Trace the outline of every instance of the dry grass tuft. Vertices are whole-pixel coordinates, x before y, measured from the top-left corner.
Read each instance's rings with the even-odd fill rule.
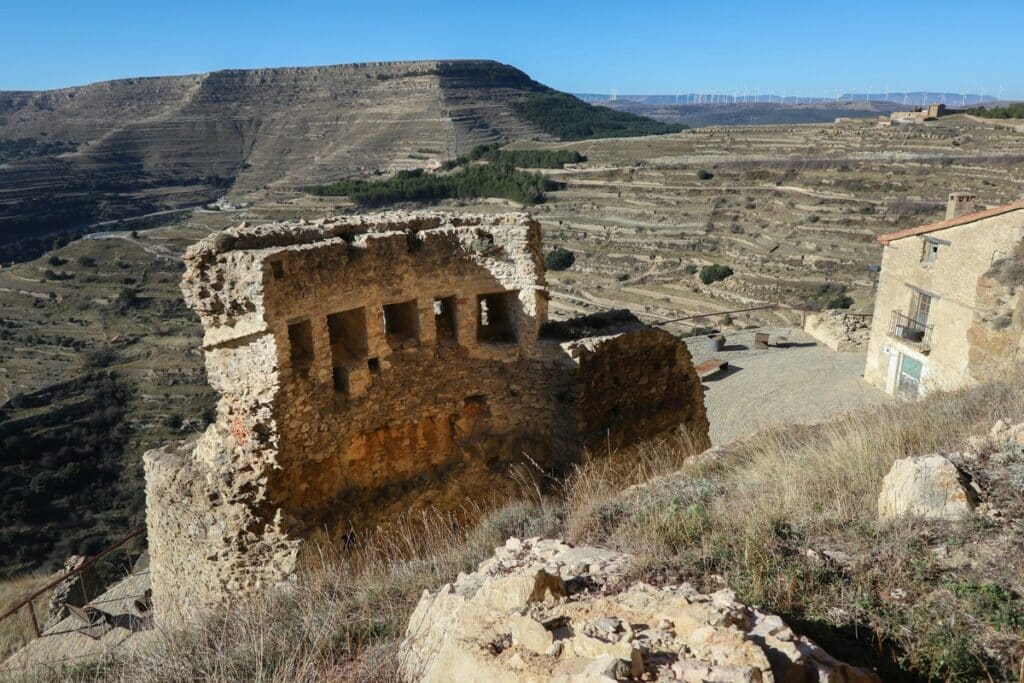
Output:
[[[509,536],[553,535],[636,553],[640,578],[656,583],[689,580],[705,588],[732,587],[743,601],[780,614],[839,658],[876,668],[885,680],[965,680],[1014,678],[1024,655],[1024,608],[1018,595],[1024,525],[994,525],[980,518],[964,524],[909,522],[879,526],[874,517],[881,479],[897,457],[962,450],[968,436],[985,433],[997,418],[1024,419],[1024,377],[1012,377],[1008,381],[850,415],[824,425],[771,430],[694,458],[695,447],[682,436],[657,440],[588,462],[562,483],[560,503],[536,493],[485,515],[470,529],[460,521],[472,515],[422,515],[360,539],[345,553],[326,545],[313,549],[295,588],[237,604],[186,630],[162,633],[143,650],[62,674],[82,680],[135,681],[159,672],[162,681],[258,681],[395,680],[398,646],[409,615],[424,588],[435,589],[476,565]],[[522,475],[521,492],[531,490],[529,475]]]
[[[35,636],[28,611],[23,608],[19,613],[0,622],[0,661],[5,659]],[[0,582],[0,610],[5,610],[47,583],[53,577],[49,574],[40,572],[22,576]],[[45,609],[47,596],[45,595],[37,599],[34,604],[40,627],[45,620]]]
[[[876,505],[882,479],[896,458],[939,452],[961,452],[969,436],[987,433],[997,418],[1024,419],[1024,377],[1014,377],[1005,382],[933,396],[919,402],[852,414],[824,425],[791,427],[763,432],[676,467],[676,462],[656,445],[643,446],[641,460],[665,458],[675,471],[630,489],[613,467],[592,467],[569,483],[564,526],[573,541],[607,545],[639,556],[641,578],[653,582],[691,580],[711,590],[727,584],[745,601],[784,615],[838,656],[879,668],[885,680],[973,680],[978,677],[1005,677],[1020,667],[1024,649],[1024,603],[1012,588],[1020,583],[1011,568],[1024,563],[1020,547],[1024,525],[997,527],[980,517],[961,525],[907,521],[888,525],[876,524]],[[989,612],[1011,615],[994,626]],[[941,560],[945,555],[970,557],[970,562]]]
[[[64,671],[60,678],[78,680],[136,681],[150,679],[156,671],[161,681],[395,681],[397,676],[397,647],[413,607],[425,588],[435,588],[454,579],[460,571],[470,571],[509,536],[556,535],[559,524],[557,509],[540,500],[512,504],[484,516],[469,533],[453,515],[427,514],[403,520],[387,531],[366,535],[347,553],[326,545],[309,550],[307,566],[293,589],[272,592],[211,614],[205,621],[188,628],[159,632],[154,640],[132,653],[118,653],[109,660]]]

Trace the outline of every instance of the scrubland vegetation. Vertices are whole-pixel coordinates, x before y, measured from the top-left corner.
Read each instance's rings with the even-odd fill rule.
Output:
[[[556,247],[545,256],[545,263],[548,270],[559,271],[569,269],[575,262],[575,254],[571,251],[562,247]]]
[[[568,163],[579,163],[586,161],[586,157],[578,152],[569,150],[543,150],[539,149],[521,150],[508,150],[500,149],[498,144],[481,145],[473,149],[470,153],[445,162],[442,167],[449,170],[479,160],[520,168],[562,168]]]
[[[521,171],[510,164],[500,163],[470,166],[450,174],[433,174],[422,170],[400,171],[387,180],[369,181],[358,179],[346,179],[327,185],[310,187],[307,191],[316,196],[347,196],[360,205],[366,207],[378,207],[396,203],[410,201],[431,203],[444,199],[468,199],[484,197],[504,198],[526,205],[539,204],[545,200],[545,191],[557,189],[558,184],[540,174]]]
[[[591,105],[571,95],[553,90],[528,93],[523,99],[512,103],[513,111],[521,118],[537,126],[546,133],[567,141],[591,138],[630,137],[674,133],[683,130],[686,126],[665,124],[634,114]]]
[[[655,584],[689,581],[707,590],[729,585],[742,601],[779,614],[834,655],[863,666],[875,666],[884,681],[1017,680],[1024,655],[1024,607],[1018,594],[1023,526],[1020,519],[998,524],[982,517],[963,523],[905,521],[889,524],[876,523],[876,502],[882,478],[896,458],[962,449],[968,436],[985,433],[997,417],[1024,417],[1024,383],[1016,376],[1007,381],[845,417],[824,425],[770,430],[696,458],[683,437],[655,441],[587,464],[560,485],[557,496],[543,496],[524,486],[521,500],[484,515],[469,531],[447,517],[429,516],[407,520],[401,528],[364,539],[348,557],[322,548],[294,591],[266,595],[215,614],[186,630],[160,634],[147,648],[73,671],[79,679],[136,680],[158,670],[164,680],[394,680],[398,644],[410,611],[424,588],[436,589],[489,554],[506,536],[560,535],[576,543],[599,544],[636,554],[638,577]]]
[[[726,279],[733,275],[734,271],[731,267],[723,265],[717,264],[701,267],[699,274],[700,280],[706,285]]]
[[[445,199],[504,198],[527,205],[539,204],[545,200],[544,192],[559,188],[558,183],[539,174],[523,171],[519,168],[561,168],[568,163],[576,163],[586,160],[579,152],[564,150],[502,150],[497,144],[477,146],[467,155],[460,156],[443,164],[445,170],[459,169],[449,174],[430,173],[420,169],[400,172],[385,180],[371,181],[360,179],[346,179],[334,183],[307,188],[308,193],[318,196],[347,196],[363,207],[378,207],[401,202],[421,202],[432,203]],[[478,161],[487,162],[483,164],[472,164]]]
[[[970,108],[966,111],[970,114],[986,118],[999,118],[1006,119],[1013,118],[1015,119],[1024,118],[1024,103],[1017,103],[1001,107],[996,107],[989,109],[983,106]]]
[[[51,391],[17,397],[7,409],[0,409],[0,547],[3,551],[0,576],[10,576],[40,565],[59,566],[67,556],[75,552],[96,553],[108,543],[110,533],[121,533],[137,520],[133,512],[142,506],[142,492],[124,486],[121,480],[125,466],[123,450],[131,430],[124,418],[129,391],[114,375],[96,370]],[[70,400],[55,408],[56,396]],[[21,419],[9,419],[16,409]]]

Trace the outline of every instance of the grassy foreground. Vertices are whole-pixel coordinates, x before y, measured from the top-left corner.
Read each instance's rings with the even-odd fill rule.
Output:
[[[508,536],[549,535],[626,550],[638,555],[637,577],[653,583],[689,581],[707,589],[730,585],[744,602],[780,614],[839,658],[877,668],[884,681],[1020,680],[1024,646],[1024,610],[1020,597],[1024,526],[1019,518],[993,522],[982,516],[964,524],[912,521],[881,525],[874,518],[881,479],[899,456],[962,450],[968,436],[986,433],[996,418],[1024,419],[1024,381],[1016,379],[850,416],[819,426],[771,430],[696,458],[683,439],[663,439],[587,464],[565,482],[558,500],[535,495],[524,484],[522,500],[481,516],[477,527],[468,530],[440,515],[408,520],[399,530],[364,540],[357,552],[345,558],[323,548],[294,591],[247,602],[187,630],[161,633],[145,649],[63,674],[83,680],[138,681],[159,670],[161,680],[395,680],[397,646],[408,616],[424,588],[434,589],[475,565]]]

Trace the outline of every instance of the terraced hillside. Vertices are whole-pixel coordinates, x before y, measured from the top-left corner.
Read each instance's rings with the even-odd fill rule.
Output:
[[[223,71],[189,76],[127,79],[45,92],[0,92],[0,243],[95,221],[196,205],[223,195],[229,188],[238,193],[264,188],[291,187],[347,175],[428,166],[481,144],[502,140],[545,137],[541,131],[515,115],[510,104],[545,88],[514,68],[488,61],[434,61],[362,64],[321,67]]]
[[[549,272],[553,317],[624,305],[649,321],[778,303],[817,308],[846,293],[857,311],[870,312],[873,291],[867,267],[880,259],[874,235],[941,218],[948,191],[969,187],[989,206],[1017,198],[1024,188],[1024,135],[1003,122],[954,117],[918,126],[878,128],[871,124],[709,128],[661,136],[566,142],[517,142],[512,147],[579,150],[588,160],[559,170],[542,170],[566,184],[530,209],[544,224],[546,248],[565,247],[576,255],[567,270]],[[42,257],[0,269],[0,469],[5,553],[0,575],[62,561],[64,552],[93,550],[141,522],[140,456],[144,450],[202,429],[211,399],[198,350],[200,327],[180,303],[179,256],[187,244],[227,225],[358,211],[347,198],[308,195],[283,183],[239,192],[251,205],[243,209],[195,210],[163,227],[100,234],[73,242]],[[791,326],[800,316],[792,311],[754,311],[668,325],[680,335],[709,324],[728,331],[755,325]],[[466,210],[494,212],[518,208],[506,200],[443,201]],[[698,269],[714,262],[732,267],[735,275],[705,286]],[[461,141],[491,140],[489,129],[472,125]],[[505,123],[481,106],[477,115],[496,131]],[[92,447],[109,433],[115,447],[103,452]],[[413,150],[393,163],[416,163]]]
[[[804,308],[820,308],[845,294],[852,297],[854,310],[870,312],[874,293],[868,266],[880,263],[881,249],[873,237],[899,228],[942,219],[948,192],[965,187],[977,192],[981,204],[995,205],[1017,199],[1024,190],[1024,135],[1010,127],[955,116],[925,125],[882,128],[868,124],[708,128],[635,140],[604,140],[575,143],[513,145],[580,150],[588,162],[548,173],[567,185],[534,210],[544,225],[548,247],[563,246],[576,253],[576,263],[568,270],[549,275],[554,285],[552,312],[563,315],[614,305],[626,306],[652,320],[777,303]],[[732,327],[794,320],[793,312],[754,312],[732,316]],[[734,276],[709,285],[702,284],[696,270],[713,262],[733,267]],[[689,324],[723,324],[723,316]]]

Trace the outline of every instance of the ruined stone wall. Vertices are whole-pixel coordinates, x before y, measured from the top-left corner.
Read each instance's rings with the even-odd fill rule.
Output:
[[[579,419],[579,435],[585,448],[594,453],[601,453],[632,443],[680,424],[701,425],[708,423],[703,401],[694,401],[700,382],[686,346],[665,330],[635,324],[620,333],[587,338],[566,344],[564,350],[579,364],[572,376],[574,390],[578,395],[575,408]],[[694,435],[700,444],[701,430],[696,428]]]
[[[566,473],[587,446],[616,447],[681,424],[705,441],[707,430],[702,391],[684,345],[664,331],[647,328],[630,316],[619,316],[595,339],[542,337],[547,305],[539,225],[523,213],[497,216],[391,213],[324,222],[241,226],[209,238],[188,250],[183,285],[186,301],[201,315],[209,381],[221,395],[216,422],[193,444],[156,450],[145,456],[154,598],[160,618],[172,621],[217,600],[287,580],[295,571],[301,540],[323,530],[341,532],[372,527],[389,504],[423,497],[424,490],[465,481],[467,496],[506,464],[527,458],[550,474]]]

